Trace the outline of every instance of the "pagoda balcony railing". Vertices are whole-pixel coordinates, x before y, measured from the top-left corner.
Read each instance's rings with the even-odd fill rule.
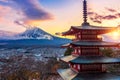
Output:
[[[93,70],[89,71],[78,71],[80,72],[91,73],[104,72],[102,71],[96,71],[98,70],[94,71],[95,70],[91,71]]]
[[[88,53],[90,54],[81,54],[81,56],[100,56],[102,55],[96,54]]]
[[[100,41],[102,41],[102,37],[97,39]]]
[[[107,65],[102,65],[102,72],[106,72],[107,71],[106,66]]]
[[[77,53],[73,52],[71,53],[73,56],[77,56],[76,57],[80,55],[82,53]]]
[[[95,69],[94,67],[91,71],[91,69],[83,70],[82,68],[78,69],[76,64],[75,68],[73,64],[72,66],[69,67],[74,71],[78,73],[79,72],[106,72],[107,71],[106,66],[105,68],[102,64],[101,66],[103,67],[99,69],[97,68]],[[82,65],[81,64],[81,66],[82,66]]]
[[[82,53],[77,53],[73,52],[71,53],[72,55],[77,57],[81,55],[86,56],[102,56],[104,54],[100,53],[87,52],[80,54]]]
[[[95,39],[91,38],[87,38],[83,39],[72,39],[73,42],[78,41],[82,41],[80,40],[85,41],[102,41],[102,38],[93,38]]]
[[[79,70],[74,69],[76,68],[70,67],[71,69],[77,73],[79,73]]]
[[[75,54],[71,54],[76,57],[77,57],[81,55]]]
[[[73,42],[81,40],[82,39],[78,39],[74,38],[76,39],[72,39]]]

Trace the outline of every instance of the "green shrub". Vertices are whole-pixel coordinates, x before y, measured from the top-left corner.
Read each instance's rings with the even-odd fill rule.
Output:
[[[66,56],[71,55],[71,54],[73,50],[72,48],[67,48],[67,49],[64,54],[64,56]]]

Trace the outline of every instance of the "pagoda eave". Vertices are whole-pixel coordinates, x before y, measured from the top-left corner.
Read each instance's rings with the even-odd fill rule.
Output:
[[[71,69],[61,69],[57,70],[61,77],[65,80],[71,80],[76,77],[78,73]]]
[[[86,45],[80,45],[82,46],[71,44],[73,47],[118,47],[118,45],[91,45],[93,46],[88,45],[84,46]]]
[[[72,46],[76,46],[77,48],[77,46],[84,47],[118,47],[119,45],[119,43],[110,42],[100,41],[79,41],[71,43]]]
[[[68,43],[66,44],[65,44],[60,47],[65,48],[72,46],[71,47],[73,46],[69,43]]]
[[[61,46],[62,48],[71,47],[69,48],[74,47],[119,47],[120,44],[118,43],[108,42],[102,41],[98,42],[100,41],[93,41],[95,42],[91,41],[76,41],[78,42],[74,42],[66,44]]]
[[[71,35],[73,35],[77,33],[81,33],[86,31],[90,31],[90,32],[100,35],[98,34],[103,34],[107,33],[112,32],[118,29],[118,27],[98,27],[92,26],[86,27],[76,26],[78,27],[73,26],[70,28],[71,29],[67,31],[62,33],[62,36]]]
[[[62,77],[64,80],[120,80],[120,73],[119,72],[115,73],[99,72],[95,72],[97,73],[93,72],[88,73],[82,72],[84,73],[80,72],[82,73],[78,73],[74,71],[71,69],[59,69],[58,72]]]
[[[69,60],[70,63],[79,64],[115,64],[120,63],[120,58],[114,58],[101,56],[79,56],[81,57],[77,57],[77,58],[70,61]]]
[[[69,56],[68,56],[61,58],[61,61],[68,62],[66,63],[80,64],[115,64],[120,63],[120,58],[113,58],[101,56],[81,56],[79,57],[71,55]]]
[[[66,62],[68,62],[77,58],[77,56],[70,55],[68,56],[63,57],[59,60]]]

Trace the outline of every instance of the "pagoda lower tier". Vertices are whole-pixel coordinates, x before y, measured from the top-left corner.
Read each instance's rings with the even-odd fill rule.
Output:
[[[103,65],[104,64],[113,64],[120,63],[120,58],[115,58],[107,57],[103,56],[103,55],[100,51],[100,47],[118,47],[119,45],[119,43],[110,42],[100,41],[86,41],[80,40],[82,41],[77,41],[70,43],[66,45],[63,46],[65,47],[69,47],[73,48],[73,50],[70,56],[68,56],[61,58],[61,60],[68,63],[70,68],[77,72],[106,72],[106,70]]]
[[[115,64],[120,63],[120,58],[114,58],[102,56],[79,56],[77,57],[76,55],[76,57],[72,55],[68,56],[61,58],[61,60],[67,63],[68,63],[70,68],[77,72],[106,72],[106,69],[104,65],[102,64]]]
[[[83,72],[85,73],[81,72],[83,73],[78,73],[75,71],[71,69],[59,69],[58,72],[62,77],[64,80],[120,80],[120,73],[118,72],[114,73],[106,72]]]

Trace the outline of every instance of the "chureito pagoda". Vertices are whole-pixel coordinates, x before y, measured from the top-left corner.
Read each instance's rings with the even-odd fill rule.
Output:
[[[114,31],[118,29],[118,27],[106,27],[94,26],[90,25],[87,21],[87,1],[85,0],[83,2],[83,22],[81,26],[71,26],[71,28],[67,31],[62,33],[63,36],[72,35],[76,36],[75,37],[75,39],[73,39],[73,42],[63,45],[62,47],[72,48],[74,50],[71,54],[70,56],[66,56],[60,59],[68,64],[69,64],[70,69],[59,69],[58,72],[64,80],[120,80],[120,73],[108,73],[105,68],[104,65],[111,64],[116,64],[120,63],[120,58],[105,57],[100,51],[99,51],[101,47],[118,47],[119,45],[119,43],[110,42],[102,41],[102,38],[97,36]]]

